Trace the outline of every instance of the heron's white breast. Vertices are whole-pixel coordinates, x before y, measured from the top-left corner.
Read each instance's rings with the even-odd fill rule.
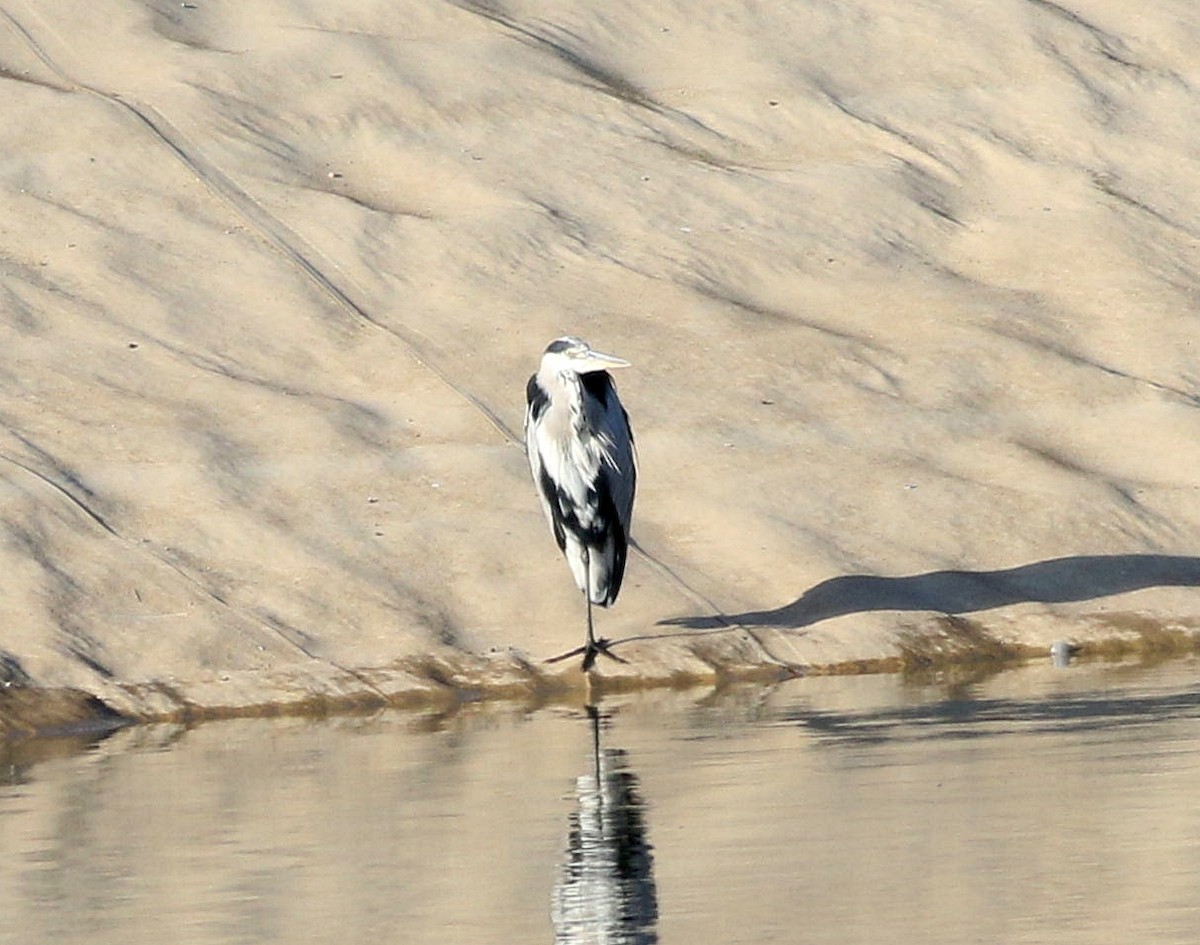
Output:
[[[602,463],[611,461],[608,450],[602,440],[587,431],[581,400],[579,385],[570,381],[564,383],[555,376],[552,386],[543,384],[552,396],[536,429],[536,446],[546,472],[555,483],[570,499],[578,512],[588,508],[588,495],[597,481]]]

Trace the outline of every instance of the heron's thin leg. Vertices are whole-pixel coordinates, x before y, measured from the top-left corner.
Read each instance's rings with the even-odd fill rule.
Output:
[[[590,550],[585,543],[583,546],[583,559],[585,574],[585,586],[584,591],[586,604],[587,624],[587,643],[589,647],[595,647],[595,642],[593,624],[592,605],[590,591]]]
[[[603,655],[616,662],[623,663],[628,662],[610,651],[609,641],[603,638],[597,640],[594,635],[590,582],[590,550],[585,543],[582,548],[585,577],[584,594],[585,592],[587,620],[587,638],[585,644],[558,656],[547,659],[545,663],[555,663],[582,653],[584,657],[581,669],[586,672],[592,668],[598,655]]]

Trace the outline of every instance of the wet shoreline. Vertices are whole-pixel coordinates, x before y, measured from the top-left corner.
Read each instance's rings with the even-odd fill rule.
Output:
[[[767,686],[802,676],[900,674],[916,678],[953,674],[980,679],[1022,664],[1051,659],[1044,643],[1001,642],[963,619],[947,618],[934,632],[900,634],[895,654],[803,664],[772,662],[710,663],[705,670],[662,670],[662,663],[608,677],[601,672],[547,671],[545,667],[517,657],[426,657],[379,669],[347,671],[338,691],[293,691],[271,701],[197,702],[178,695],[164,702],[171,690],[160,684],[122,685],[125,702],[120,709],[96,695],[72,689],[49,689],[8,683],[0,693],[0,741],[83,736],[131,725],[170,722],[187,724],[237,718],[354,716],[387,709],[456,711],[464,706],[482,704],[516,704],[536,708],[556,704],[579,706],[619,694],[662,689],[720,688],[737,684],[760,683]],[[1129,617],[1117,622],[1123,629],[1069,642],[1072,661],[1139,661],[1150,664],[1200,652],[1200,630]]]

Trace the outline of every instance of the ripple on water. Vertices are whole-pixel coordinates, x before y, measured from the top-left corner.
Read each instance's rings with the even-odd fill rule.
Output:
[[[627,695],[605,701],[597,711],[474,707],[453,716],[391,712],[363,718],[250,720],[127,729],[95,741],[28,744],[2,759],[0,897],[5,941],[157,942],[180,934],[198,945],[252,941],[593,942],[896,942],[1029,941],[1047,942],[1192,941],[1200,925],[1193,884],[1200,871],[1200,832],[1191,800],[1200,770],[1200,691],[1191,660],[1151,668],[1077,663],[1063,669],[1041,664],[972,682],[913,683],[897,676],[799,679],[776,687]]]

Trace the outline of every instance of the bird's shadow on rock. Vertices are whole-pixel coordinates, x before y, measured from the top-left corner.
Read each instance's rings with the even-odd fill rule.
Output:
[[[896,577],[862,574],[834,577],[805,590],[795,601],[774,609],[716,616],[681,617],[664,620],[659,624],[699,630],[728,627],[731,623],[745,627],[800,628],[829,618],[876,611],[933,611],[956,616],[1022,603],[1053,604],[1084,601],[1152,587],[1200,587],[1200,557],[1148,554],[1076,556],[1045,560],[1008,569],[988,571],[946,570]]]

